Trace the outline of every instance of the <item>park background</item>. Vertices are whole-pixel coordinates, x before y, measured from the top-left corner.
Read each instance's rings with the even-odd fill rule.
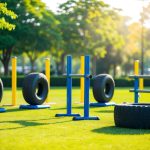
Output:
[[[66,55],[73,55],[73,73],[80,73],[80,55],[90,55],[91,59],[91,74],[109,73],[115,78],[117,86],[131,86],[132,82],[127,77],[128,75],[133,73],[133,66],[134,60],[140,60],[141,64],[140,70],[141,74],[150,74],[150,65],[149,67],[150,59],[150,46],[149,42],[150,36],[150,4],[148,0],[146,1],[134,0],[131,2],[121,2],[106,0],[107,1],[91,0],[65,0],[61,1],[59,0],[55,1],[39,0],[18,0],[14,1],[10,0],[1,0],[0,3],[0,54],[0,74],[6,88],[11,86],[11,57],[17,56],[18,87],[21,87],[24,75],[33,72],[45,72],[44,62],[46,57],[51,59],[51,85],[64,86],[65,84],[65,79],[61,75],[65,72],[66,64]],[[73,85],[79,85],[79,79],[74,79]],[[120,3],[121,8],[118,7]],[[148,84],[148,81],[144,81]]]
[[[149,41],[150,37],[149,15],[150,9],[150,5],[148,0],[107,0],[103,1],[97,0],[43,0],[43,2],[40,0],[0,0],[0,76],[4,84],[4,92],[3,99],[0,106],[6,108],[6,113],[1,113],[0,120],[0,150],[27,150],[55,149],[58,150],[81,150],[97,150],[101,149],[114,150],[118,149],[121,150],[148,150],[150,147],[150,130],[138,129],[128,129],[115,127],[114,118],[114,107],[90,108],[90,115],[99,117],[100,121],[72,121],[72,118],[66,117],[55,117],[56,114],[66,112],[66,87],[57,87],[66,85],[65,78],[61,75],[65,72],[66,64],[66,55],[73,55],[73,73],[79,73],[80,69],[80,55],[90,55],[91,59],[91,74],[109,73],[114,77],[116,86],[121,86],[115,88],[115,92],[112,100],[117,104],[130,103],[134,103],[134,94],[128,90],[133,86],[133,81],[128,78],[128,74],[133,74],[133,68],[134,60],[139,59],[142,65],[140,67],[140,73],[146,74],[150,74],[149,68],[150,60],[150,45]],[[26,104],[22,92],[22,82],[26,74],[33,72],[45,72],[45,58],[51,58],[51,86],[56,86],[50,88],[49,94],[47,99],[50,104],[50,109],[23,110],[18,108],[20,104]],[[17,56],[17,79],[16,106],[12,105],[12,97],[14,88],[10,88],[12,83],[11,72],[11,58]],[[80,100],[82,92],[79,87],[73,87],[72,98],[73,112],[83,115],[83,105]],[[141,93],[139,99],[139,103],[149,103],[149,95],[146,93]],[[91,87],[90,92],[90,102],[95,102]],[[79,78],[73,79],[73,85],[79,86]],[[122,10],[117,6],[121,5],[123,9]],[[146,79],[145,84],[150,85]]]

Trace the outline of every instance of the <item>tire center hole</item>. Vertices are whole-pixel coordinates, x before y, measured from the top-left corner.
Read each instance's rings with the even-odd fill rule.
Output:
[[[111,85],[107,83],[106,84],[104,89],[104,93],[108,96],[109,96],[111,87]]]
[[[43,93],[43,87],[41,83],[39,83],[36,88],[35,92],[38,97],[41,98]]]

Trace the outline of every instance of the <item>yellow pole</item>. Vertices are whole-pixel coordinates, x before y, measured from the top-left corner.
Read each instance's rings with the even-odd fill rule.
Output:
[[[141,78],[139,80],[139,86],[142,91],[144,88],[144,80],[145,79]]]
[[[50,90],[50,60],[51,59],[47,58],[45,60],[45,74],[47,78],[49,87]],[[49,93],[48,91],[48,95],[46,101],[48,104]]]
[[[134,75],[139,75],[139,60],[135,60],[134,65]]]
[[[134,63],[134,75],[139,75],[139,60],[136,60]],[[140,78],[139,81],[139,88],[142,89],[144,88],[144,82],[143,78]]]
[[[12,105],[15,106],[16,104],[16,97],[17,83],[17,75],[16,71],[17,61],[17,57],[12,57]]]
[[[81,95],[80,102],[83,103],[84,99],[84,79],[82,76],[80,79],[80,87]],[[81,69],[80,67],[80,73],[83,74],[84,74],[84,69],[85,65],[84,60],[84,56],[81,56],[81,67],[80,65]]]

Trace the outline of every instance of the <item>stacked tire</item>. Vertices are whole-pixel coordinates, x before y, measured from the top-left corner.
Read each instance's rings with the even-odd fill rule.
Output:
[[[139,129],[150,129],[150,103],[140,103],[138,104],[128,104],[116,105],[114,111],[114,117],[115,125],[118,127],[130,128]]]

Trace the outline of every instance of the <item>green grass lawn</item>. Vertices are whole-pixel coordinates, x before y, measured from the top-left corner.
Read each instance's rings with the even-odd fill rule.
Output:
[[[65,88],[53,88],[50,90],[49,101],[57,103],[55,105],[51,105],[51,109],[35,110],[20,110],[16,107],[7,106],[7,113],[0,113],[0,150],[14,150],[18,149],[25,150],[47,150],[55,149],[66,150],[108,150],[150,150],[150,130],[142,130],[130,129],[118,128],[114,126],[113,113],[113,107],[97,108],[91,108],[89,113],[93,116],[101,117],[99,121],[72,121],[72,118],[67,117],[59,118],[54,117],[56,113],[65,113],[66,97],[66,93]],[[129,93],[127,89],[116,89],[115,94],[113,99],[116,103],[129,102],[133,102],[133,93]],[[83,114],[83,105],[75,103],[80,101],[80,89],[75,88],[73,92],[73,112]],[[1,105],[7,104],[11,103],[11,89],[5,89],[4,96]],[[25,103],[23,99],[21,90],[18,90],[17,95],[17,105]],[[142,94],[140,101],[143,102],[149,102],[150,94]],[[94,101],[91,93],[90,101]]]

